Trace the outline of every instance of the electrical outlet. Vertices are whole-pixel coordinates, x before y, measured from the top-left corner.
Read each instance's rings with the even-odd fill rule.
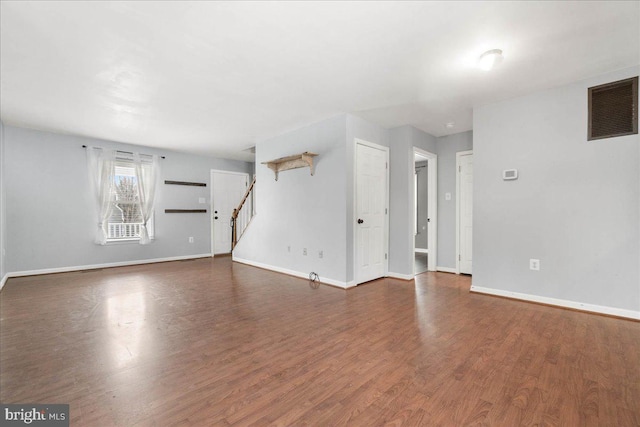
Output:
[[[538,259],[530,259],[530,270],[534,270],[536,271],[540,270],[540,260]]]
[[[189,237],[188,239],[189,243],[194,243],[194,237]]]
[[[303,248],[303,255],[306,256],[307,254],[307,248]]]
[[[323,252],[321,249],[318,254],[319,258],[322,259],[323,257]]]

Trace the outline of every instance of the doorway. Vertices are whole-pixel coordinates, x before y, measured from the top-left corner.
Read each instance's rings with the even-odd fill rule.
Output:
[[[413,185],[414,193],[412,210],[414,219],[413,236],[414,275],[429,271],[435,271],[437,264],[437,155],[427,151],[414,147],[414,168]]]
[[[355,168],[355,246],[355,283],[359,284],[385,276],[387,271],[388,225],[388,160],[389,148],[356,139]]]
[[[473,211],[472,207],[473,203],[473,152],[470,150],[456,153],[456,184],[457,188],[456,213],[456,253],[457,273],[472,274],[472,216]]]
[[[218,255],[231,253],[231,242],[232,236],[231,219],[233,211],[238,205],[242,199],[249,183],[249,175],[245,173],[231,172],[227,171],[211,170],[211,226],[212,234],[211,239],[213,256]],[[242,230],[248,221],[242,215],[237,218],[238,229]],[[243,211],[248,212],[244,208]]]

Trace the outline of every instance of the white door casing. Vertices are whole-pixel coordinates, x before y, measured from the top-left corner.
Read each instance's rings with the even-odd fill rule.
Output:
[[[386,256],[387,252],[388,206],[387,188],[388,184],[388,148],[357,141],[356,146],[356,171],[355,214],[356,218],[355,231],[356,239],[355,250],[356,254],[355,283],[359,284],[382,277],[386,274],[387,262]]]
[[[428,205],[427,210],[428,222],[427,226],[428,242],[429,249],[427,271],[437,271],[437,254],[438,250],[437,239],[437,216],[438,206],[437,190],[438,186],[437,171],[437,155],[414,146],[414,152],[426,158],[428,162],[427,170],[428,178],[427,191]],[[415,253],[415,238],[413,240],[414,251]],[[409,169],[413,172],[413,167]],[[411,211],[416,211],[412,207]],[[415,265],[414,267],[414,276],[415,274]]]
[[[212,254],[225,254],[231,252],[231,218],[233,211],[239,204],[247,188],[249,180],[249,175],[245,173],[211,170],[211,206]],[[238,227],[240,231],[243,227],[243,217],[238,217]]]
[[[457,153],[457,215],[458,221],[457,262],[458,266],[457,270],[459,273],[472,274],[472,239],[473,199],[473,155],[471,151]]]

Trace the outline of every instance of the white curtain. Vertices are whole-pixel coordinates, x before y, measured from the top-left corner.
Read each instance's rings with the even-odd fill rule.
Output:
[[[95,210],[97,222],[97,227],[95,237],[95,244],[105,245],[107,241],[107,223],[112,211],[111,195],[114,182],[116,151],[104,149],[97,147],[87,147],[88,165],[89,181],[94,194]]]
[[[151,156],[145,156],[145,160],[141,159],[140,154],[134,153],[134,161],[137,179],[137,184],[139,193],[140,207],[141,214],[143,218],[143,223],[140,229],[140,238],[139,243],[143,245],[151,243],[147,225],[153,213],[154,202],[157,179],[159,175],[159,156],[155,155]]]

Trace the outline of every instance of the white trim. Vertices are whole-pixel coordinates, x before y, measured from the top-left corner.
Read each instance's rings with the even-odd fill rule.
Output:
[[[391,272],[387,272],[387,277],[398,279],[405,280],[409,281],[414,279],[415,275],[413,274],[404,274]]]
[[[386,160],[386,184],[385,193],[386,191],[385,204],[386,214],[385,223],[384,244],[386,257],[384,263],[384,277],[388,275],[389,257],[389,229],[390,207],[390,151],[388,147],[356,138],[354,138],[353,151],[353,173],[352,177],[353,185],[353,198],[352,202],[353,210],[352,224],[354,224],[352,228],[353,248],[352,252],[353,262],[353,281],[348,282],[358,284],[358,278],[356,277],[357,267],[357,227],[355,226],[357,219],[357,146],[358,144],[383,151],[385,152]]]
[[[460,274],[460,247],[459,243],[460,235],[460,171],[460,160],[462,156],[473,155],[473,150],[466,150],[464,151],[456,152],[456,167],[455,171],[456,181],[456,205],[455,209],[456,217],[456,222],[455,229],[456,233],[455,242],[456,246],[455,259],[456,265],[454,274]]]
[[[244,259],[232,256],[232,261],[280,273],[283,273],[292,276],[307,279],[309,279],[309,274],[297,271],[274,266],[267,264],[262,263]],[[346,289],[356,286],[353,281],[349,282],[344,282],[326,278],[320,276],[320,283],[326,284]]]
[[[429,252],[429,250],[428,249],[416,248],[414,250],[415,253],[421,253],[428,254]]]
[[[211,249],[211,257],[215,257],[215,248],[214,223],[213,225],[215,215],[214,210],[214,173],[220,173],[234,175],[240,175],[245,176],[245,183],[247,189],[250,182],[250,174],[246,172],[237,172],[224,170],[212,169],[210,171],[210,208],[209,225],[210,229]],[[217,255],[226,255],[229,253],[221,253]],[[253,211],[253,205],[252,208]]]
[[[438,266],[436,269],[437,271],[442,272],[455,274],[459,274],[459,272],[454,268]]]
[[[427,271],[437,271],[437,226],[438,222],[437,217],[438,207],[437,186],[438,178],[437,170],[438,164],[438,156],[435,154],[415,146],[413,146],[413,150],[411,154],[411,164],[410,173],[413,173],[415,169],[415,155],[416,153],[426,159],[428,163],[427,165],[428,183],[427,193],[428,203],[428,211],[427,215],[430,220],[427,225],[428,229],[428,240],[427,247],[435,249],[428,258]],[[413,207],[411,209],[414,224],[416,221],[416,213]],[[415,239],[412,235],[412,245],[414,248],[414,252],[417,252],[415,245]],[[413,265],[413,272],[415,277],[415,265]]]
[[[0,291],[1,291],[9,277],[8,273],[7,275],[6,273],[0,282]]]
[[[200,254],[151,259],[97,264],[78,266],[59,267],[43,269],[12,272],[6,274],[3,280],[3,287],[5,281],[9,278],[58,273],[78,271],[97,269],[147,264],[192,259],[211,257],[210,253],[205,254]]]
[[[520,293],[497,289],[488,288],[476,286],[471,286],[470,292],[504,297],[519,300],[539,303],[561,307],[575,309],[581,311],[590,312],[640,320],[640,311],[629,310],[612,307],[595,305],[591,304],[559,299],[534,295]]]

